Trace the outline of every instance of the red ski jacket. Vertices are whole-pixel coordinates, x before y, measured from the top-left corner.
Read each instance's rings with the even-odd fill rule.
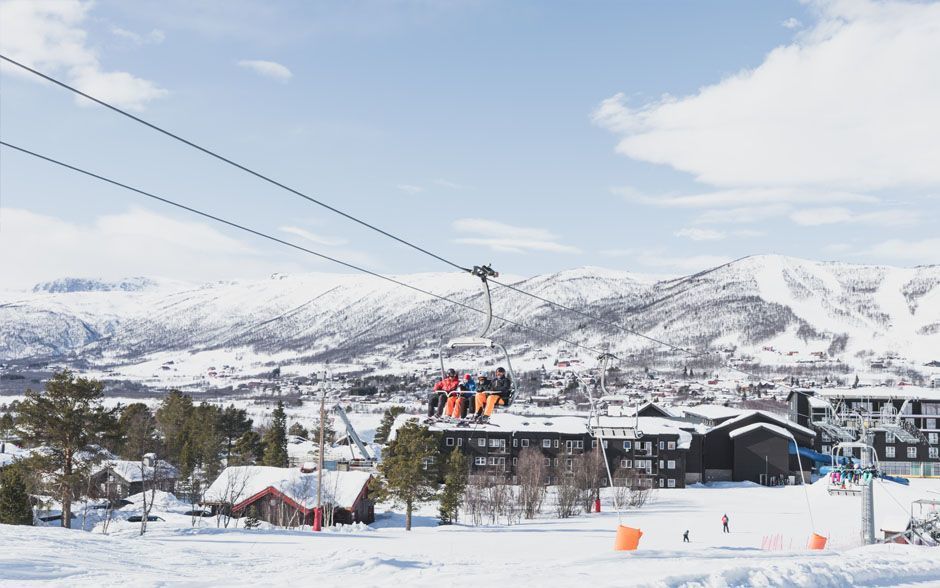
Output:
[[[436,383],[433,389],[435,391],[451,392],[456,391],[461,381],[457,378],[446,378]]]

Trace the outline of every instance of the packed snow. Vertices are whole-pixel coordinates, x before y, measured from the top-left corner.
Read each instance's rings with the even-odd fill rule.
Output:
[[[0,586],[20,586],[32,584],[85,585],[282,585],[312,581],[325,586],[472,586],[519,585],[566,586],[786,586],[813,587],[936,585],[940,582],[940,555],[935,549],[893,544],[859,547],[859,498],[828,495],[824,481],[813,485],[769,488],[747,483],[726,483],[655,492],[652,502],[640,510],[624,512],[622,523],[644,531],[638,552],[616,552],[612,550],[618,519],[606,495],[602,514],[588,514],[562,520],[544,517],[512,526],[438,526],[430,504],[418,511],[413,532],[404,532],[401,510],[380,512],[374,525],[346,527],[323,533],[299,530],[216,528],[214,518],[198,519],[160,512],[167,500],[159,500],[153,512],[165,520],[148,523],[146,536],[138,536],[139,525],[125,522],[113,524],[109,535],[53,528],[0,526]],[[914,479],[909,487],[877,481],[875,495],[877,529],[899,530],[906,523],[909,501],[940,490],[940,481]],[[810,552],[804,547],[813,530],[830,538],[826,551]],[[729,515],[731,534],[721,533],[721,515]],[[682,543],[683,531],[690,530],[691,543]]]

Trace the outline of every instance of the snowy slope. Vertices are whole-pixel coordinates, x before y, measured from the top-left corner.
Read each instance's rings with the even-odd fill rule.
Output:
[[[108,290],[45,286],[38,292],[0,292],[0,359],[62,354],[85,357],[94,361],[135,362],[162,351],[226,350],[323,362],[378,356],[407,362],[434,347],[439,337],[474,332],[480,316],[371,276],[332,274],[277,275],[267,280],[210,283],[200,286],[142,282],[141,287]],[[772,255],[750,257],[689,276],[664,280],[600,268],[581,268],[515,281],[517,287],[670,342],[699,349],[707,345],[731,345],[755,353],[765,346],[802,351],[828,351],[851,362],[858,352],[883,353],[893,351],[918,361],[929,360],[940,344],[940,266],[902,268],[818,262]],[[615,350],[648,346],[648,342],[494,285],[495,313],[592,346],[610,342]],[[398,276],[414,286],[482,308],[478,280],[467,275],[438,273]],[[555,349],[562,345],[552,339],[495,322],[495,334],[510,346]]]
[[[658,492],[650,505],[624,513],[623,523],[644,530],[638,552],[612,551],[618,518],[605,495],[603,513],[558,520],[550,516],[511,526],[437,526],[433,504],[416,513],[414,531],[404,532],[401,513],[377,508],[378,520],[369,528],[351,528],[346,532],[216,529],[214,519],[198,521],[202,528],[191,528],[191,518],[156,511],[165,521],[149,523],[147,535],[138,538],[139,524],[113,524],[109,535],[44,527],[32,528],[0,525],[0,585],[18,586],[37,583],[70,586],[130,585],[139,586],[192,585],[208,586],[293,585],[313,577],[322,586],[570,586],[667,586],[671,587],[782,586],[822,588],[852,586],[936,586],[940,581],[940,560],[936,549],[897,545],[858,547],[859,499],[829,496],[820,482],[805,490],[799,486],[770,488],[747,484],[728,484]],[[938,488],[936,480],[914,480],[911,487],[875,488],[876,527],[894,529],[906,521],[903,505]],[[812,506],[817,531],[830,538],[830,549],[817,553],[804,549],[811,529],[807,500]],[[777,551],[761,550],[763,539],[779,535]],[[719,520],[724,512],[730,516],[731,534],[722,534]],[[684,530],[690,530],[691,544],[680,541]]]

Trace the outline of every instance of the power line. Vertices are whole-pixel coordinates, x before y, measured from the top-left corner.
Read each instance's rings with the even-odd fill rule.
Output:
[[[471,273],[472,270],[380,228],[331,205],[288,186],[268,176],[230,159],[208,148],[204,147],[109,103],[86,93],[70,85],[4,55],[0,54],[1,59],[54,84],[89,100],[214,158],[337,214],[360,225],[370,229],[461,271]],[[695,352],[636,331],[625,326],[573,308],[503,282],[492,279],[490,280],[498,285],[553,306],[655,343],[699,359],[712,354]],[[732,369],[750,377],[760,377],[729,365]]]
[[[462,271],[470,272],[471,270],[404,239],[397,236],[326,203],[288,186],[270,177],[232,160],[210,149],[195,143],[144,119],[136,116],[103,100],[99,99],[63,82],[4,55],[0,53],[0,59],[8,62],[46,80],[152,129],[199,151],[291,193],[396,241]]]
[[[429,296],[481,314],[487,313],[468,304],[435,293],[379,273],[284,240],[269,234],[154,194],[64,162],[0,140],[0,145],[98,180],[130,191],[228,226],[323,259]],[[507,324],[539,334],[594,353],[602,353],[602,351],[558,336],[543,330],[508,319],[494,314],[493,317]]]

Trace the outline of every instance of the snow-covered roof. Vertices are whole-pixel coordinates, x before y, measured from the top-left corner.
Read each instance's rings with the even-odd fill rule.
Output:
[[[828,398],[868,398],[891,399],[918,399],[940,401],[940,388],[928,388],[917,386],[868,386],[870,387],[846,388],[822,388],[815,391],[817,396]]]
[[[787,428],[796,430],[810,436],[815,436],[815,432],[808,428],[802,426],[782,416],[767,411],[759,410],[747,410],[738,416],[713,427],[709,430],[713,431],[730,427],[734,428],[737,424],[746,419],[755,415],[761,415],[778,423]]]
[[[810,407],[814,408],[823,409],[831,407],[831,404],[826,400],[817,396],[807,396]]]
[[[349,446],[337,443],[329,444],[324,448],[324,459],[327,461],[336,461],[354,459],[374,459],[374,455],[364,456],[358,447],[353,442]],[[299,461],[306,461],[314,459],[318,452],[319,445],[318,441],[308,440],[301,437],[297,437],[293,440],[289,439],[287,446],[288,456]],[[367,450],[374,454],[374,449],[369,447],[366,443]]]
[[[496,431],[581,434],[587,432],[587,417],[581,416],[526,416],[501,412],[496,412],[491,416],[492,430]],[[460,427],[454,422],[439,421],[429,425],[429,429],[433,431],[463,431],[474,430],[474,427]],[[410,415],[399,415],[396,419],[389,436],[389,441],[394,440],[398,429],[409,421],[416,421],[421,423],[423,419]],[[477,429],[482,429],[486,426],[478,426]]]
[[[738,416],[747,411],[739,408],[713,404],[703,404],[698,406],[684,407],[681,409],[684,415],[692,415],[700,418],[711,419],[729,418]]]
[[[485,430],[495,432],[507,432],[519,434],[532,433],[555,433],[577,435],[582,435],[589,432],[589,418],[585,416],[529,416],[504,413],[492,415],[490,423],[495,426],[462,427],[450,422],[437,422],[428,426],[431,431],[464,431]],[[678,435],[680,448],[689,448],[693,436],[687,430],[695,426],[688,423],[660,417],[620,417],[603,415],[599,417],[601,427],[632,428],[638,420],[639,430],[646,435]],[[389,436],[390,441],[394,439],[398,429],[409,421],[422,421],[413,415],[398,415]]]
[[[146,479],[151,480],[158,478],[169,478],[174,479],[179,477],[179,472],[174,466],[163,460],[157,460],[155,467],[151,466],[143,465],[141,461],[121,460],[111,460],[103,462],[94,469],[94,475],[109,468],[117,475],[128,482],[141,482],[145,473]]]
[[[607,410],[609,416],[632,416],[639,412],[641,412],[651,406],[665,413],[666,416],[677,417],[681,416],[671,409],[650,401],[651,402],[646,402],[637,407],[633,406],[609,406]]]
[[[791,433],[786,429],[779,426],[761,422],[759,422],[732,430],[728,435],[732,438],[739,436],[758,429],[763,429],[771,431],[781,436],[788,438],[788,439],[792,437]]]
[[[305,508],[316,507],[318,473],[303,474],[299,468],[283,468],[267,466],[233,466],[225,469],[206,491],[204,501],[209,502],[219,502],[237,504],[271,487]],[[368,472],[356,471],[325,471],[323,475],[322,489],[324,502],[344,507],[351,507],[371,477]]]
[[[644,436],[649,435],[678,435],[677,447],[681,449],[689,449],[691,445],[692,435],[687,429],[695,427],[691,424],[660,417],[623,417],[599,416],[600,427],[610,428],[633,427],[636,423],[637,430],[642,432]]]

